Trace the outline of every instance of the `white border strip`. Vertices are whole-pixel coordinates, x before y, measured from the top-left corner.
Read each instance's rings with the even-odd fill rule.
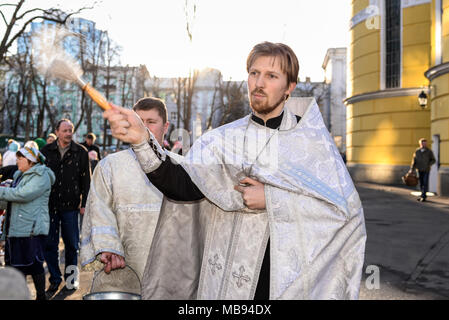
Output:
[[[402,0],[402,8],[406,8],[419,5],[426,4],[431,2],[431,0]]]
[[[405,7],[404,6],[404,0],[403,0],[401,1],[400,16],[400,65],[399,84],[399,88],[402,88],[403,72],[403,28],[404,30],[403,21],[403,12]],[[429,0],[424,0],[427,1],[431,1]],[[414,0],[410,1],[413,2],[413,1]]]
[[[380,3],[380,80],[380,90],[385,90],[386,86],[386,34],[385,29],[386,25],[385,18],[385,0],[381,0]]]
[[[435,54],[435,65],[438,65],[442,63],[442,0],[435,0]]]

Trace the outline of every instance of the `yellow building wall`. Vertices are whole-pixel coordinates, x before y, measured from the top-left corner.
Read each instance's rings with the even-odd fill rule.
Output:
[[[431,13],[430,11],[431,17],[431,27],[430,25],[431,31],[430,36],[431,46],[431,50],[430,65],[433,66],[435,65],[436,57],[436,28],[435,30],[436,18],[435,13],[436,1],[441,1],[439,0],[432,0],[431,3],[431,9],[430,7]]]
[[[409,165],[412,155],[418,144],[418,140],[422,137],[429,137],[430,119],[430,109],[423,110],[418,107],[416,97],[411,96],[409,97],[401,97],[389,98],[358,102],[348,106],[347,119],[347,158],[349,163],[378,164],[403,165]]]
[[[432,90],[431,113],[431,135],[440,135],[440,165],[443,166],[449,167],[449,74],[446,74],[434,79],[431,84],[433,88]]]
[[[402,57],[402,88],[413,87],[427,86],[429,82],[423,73],[430,67],[431,57],[431,3],[403,9],[403,17],[402,44],[403,48]]]
[[[358,102],[348,105],[347,110],[347,154],[348,164],[371,164],[410,165],[412,154],[418,146],[418,139],[425,137],[430,141],[430,109],[423,110],[419,107],[416,96],[403,96],[405,97],[384,98]],[[431,3],[402,9],[402,72],[401,76],[402,88],[409,88],[427,86],[428,82],[423,73],[430,67],[431,59]],[[351,29],[350,58],[348,62],[348,97],[380,90],[380,82],[381,60],[380,29],[370,29],[362,22]],[[353,15],[369,5],[369,1],[354,0],[353,5]]]
[[[353,0],[352,3],[352,16],[354,16],[359,12],[365,8],[369,6],[369,0]]]
[[[443,167],[449,167],[449,74],[444,74],[432,80],[431,85],[431,101],[430,105],[431,109],[431,135],[440,135],[440,165]],[[443,11],[442,18],[442,63],[449,62],[449,0],[442,0],[442,7]],[[433,0],[433,6],[434,4],[435,0]],[[437,35],[433,35],[434,38]]]
[[[449,0],[443,0],[442,3],[443,14],[442,15],[442,62],[449,62]]]
[[[361,22],[350,30],[350,42],[348,58],[348,82],[353,85],[348,86],[347,96],[351,96],[367,92],[376,91],[380,89],[379,85],[380,73],[380,30],[374,28],[372,29],[368,29],[365,23]],[[356,1],[353,1],[353,5],[357,7],[354,14],[360,11],[369,5],[369,1],[362,0]]]

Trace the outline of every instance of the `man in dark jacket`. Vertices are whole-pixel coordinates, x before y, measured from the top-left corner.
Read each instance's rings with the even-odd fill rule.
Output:
[[[419,140],[420,147],[416,149],[415,153],[413,154],[413,158],[411,166],[411,170],[418,170],[421,192],[421,197],[416,200],[423,202],[426,201],[426,194],[428,190],[429,179],[430,169],[432,165],[436,162],[433,152],[427,148],[427,140],[423,138]]]
[[[54,295],[63,279],[59,267],[59,231],[61,227],[61,234],[64,242],[65,252],[65,269],[64,278],[66,282],[65,291],[77,290],[79,281],[78,270],[79,231],[78,216],[83,215],[89,189],[91,172],[87,149],[72,140],[74,126],[69,119],[63,119],[58,122],[56,129],[57,140],[43,147],[41,151],[46,156],[46,165],[52,169],[57,179],[53,185],[49,201],[50,227],[45,250],[45,257],[50,274],[50,286],[47,292]]]
[[[85,138],[85,141],[82,143],[80,144],[83,145],[87,150],[88,151],[96,151],[98,158],[98,160],[101,160],[101,156],[99,147],[95,144],[96,139],[96,135],[93,133],[88,133]]]

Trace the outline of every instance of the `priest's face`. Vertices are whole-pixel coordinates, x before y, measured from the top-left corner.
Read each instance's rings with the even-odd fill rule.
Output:
[[[284,103],[287,97],[294,89],[296,85],[295,83],[288,83],[287,76],[282,70],[280,65],[279,58],[271,56],[261,56],[255,60],[249,69],[248,82],[248,91],[250,104],[255,114],[265,120],[266,120],[279,115],[283,109]]]
[[[169,122],[164,123],[162,118],[156,108],[150,110],[137,110],[136,112],[140,117],[145,125],[153,134],[160,145],[163,146],[164,136],[168,130]]]

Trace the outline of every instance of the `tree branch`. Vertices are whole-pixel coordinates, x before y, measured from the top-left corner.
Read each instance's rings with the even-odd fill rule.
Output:
[[[36,8],[28,10],[16,18],[16,20],[20,20],[24,18],[24,16],[32,12],[36,11],[40,11],[44,13],[45,13],[47,12],[43,9],[39,8]]]
[[[0,4],[0,7],[5,6],[17,6],[17,4],[7,3],[3,4]]]
[[[0,45],[0,62],[3,60],[6,53],[11,46],[25,31],[28,25],[32,22],[37,19],[41,19],[55,22],[61,24],[65,24],[68,18],[85,10],[92,9],[94,6],[87,7],[83,7],[74,12],[66,13],[59,9],[53,8],[48,9],[36,8],[28,10],[18,16],[18,12],[23,4],[25,0],[21,0],[18,4],[14,5],[16,8],[11,18],[11,21],[8,23],[3,13],[1,13],[7,28],[2,41]],[[10,40],[11,31],[18,21],[24,19],[26,15],[38,11],[42,13],[28,19],[23,25],[18,32],[16,32]],[[2,4],[5,5],[13,5],[11,4]]]
[[[0,11],[0,13],[6,26],[8,26],[8,24],[5,16],[4,15],[2,11]]]

